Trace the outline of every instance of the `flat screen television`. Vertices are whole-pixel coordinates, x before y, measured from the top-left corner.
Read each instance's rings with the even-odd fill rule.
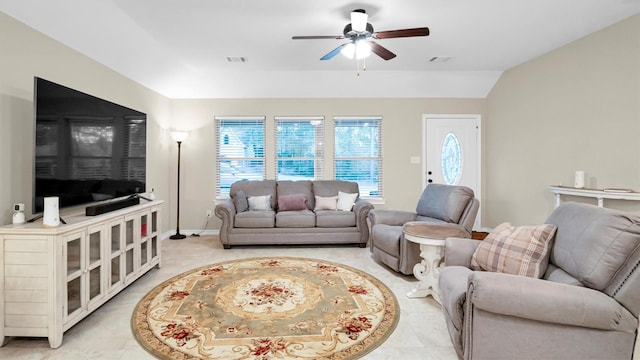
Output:
[[[99,98],[35,76],[34,86],[35,141],[32,214],[42,213],[44,209],[44,197],[58,196],[60,208],[107,201],[126,197],[145,192],[146,164],[146,114]]]

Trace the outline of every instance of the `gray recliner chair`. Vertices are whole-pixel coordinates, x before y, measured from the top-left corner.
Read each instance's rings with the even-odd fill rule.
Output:
[[[547,267],[541,279],[495,272],[474,271],[470,269],[473,252],[482,242],[450,237],[445,243],[445,266],[440,269],[439,284],[443,310],[448,330],[456,352],[460,359],[632,359],[636,340],[640,310],[640,217],[614,210],[589,205],[567,202],[554,210],[545,222],[557,226]]]
[[[408,275],[413,273],[414,266],[421,261],[419,245],[405,240],[403,236],[403,225],[408,222],[419,221],[442,224],[451,223],[463,226],[471,237],[472,230],[479,207],[479,202],[475,197],[473,190],[467,187],[438,184],[429,184],[424,190],[417,204],[416,212],[393,210],[374,209],[369,212],[369,218],[371,227],[370,248],[373,259],[388,266],[392,269]]]

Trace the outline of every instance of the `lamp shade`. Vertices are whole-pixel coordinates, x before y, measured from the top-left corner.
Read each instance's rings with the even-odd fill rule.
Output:
[[[172,130],[170,133],[172,138],[176,141],[179,142],[185,141],[187,137],[188,139],[189,133],[186,131],[176,130]]]

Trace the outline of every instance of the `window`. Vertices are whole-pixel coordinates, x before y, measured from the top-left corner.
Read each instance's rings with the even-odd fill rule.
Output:
[[[334,155],[335,178],[339,180],[345,180],[358,182],[361,196],[372,197],[382,197],[382,146],[381,117],[340,117],[334,119],[334,142],[335,146]]]
[[[323,144],[324,130],[322,117],[276,117],[275,120],[276,164],[276,177],[280,180],[307,180],[322,179],[324,170],[324,157]]]
[[[265,179],[265,117],[215,117],[215,126],[217,150],[216,165],[216,179],[218,186],[218,196],[228,196],[231,184],[240,180],[260,180]]]

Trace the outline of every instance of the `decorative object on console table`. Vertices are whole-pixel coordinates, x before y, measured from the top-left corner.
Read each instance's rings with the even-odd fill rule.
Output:
[[[18,204],[14,204],[14,213],[12,217],[12,224],[21,224],[25,222],[24,205],[25,204],[20,203]]]
[[[55,227],[59,226],[60,222],[59,213],[59,197],[45,197],[44,200],[43,227]]]
[[[179,216],[180,212],[180,170],[181,148],[181,143],[188,137],[189,133],[185,131],[171,131],[171,135],[173,139],[177,142],[178,148],[178,154],[177,177],[177,183],[176,210],[177,214],[176,227],[176,233],[170,236],[170,239],[177,240],[186,238],[186,235],[180,233],[179,224],[180,220]]]
[[[584,188],[585,186],[585,172],[583,171],[576,171],[575,174],[575,188]]]

